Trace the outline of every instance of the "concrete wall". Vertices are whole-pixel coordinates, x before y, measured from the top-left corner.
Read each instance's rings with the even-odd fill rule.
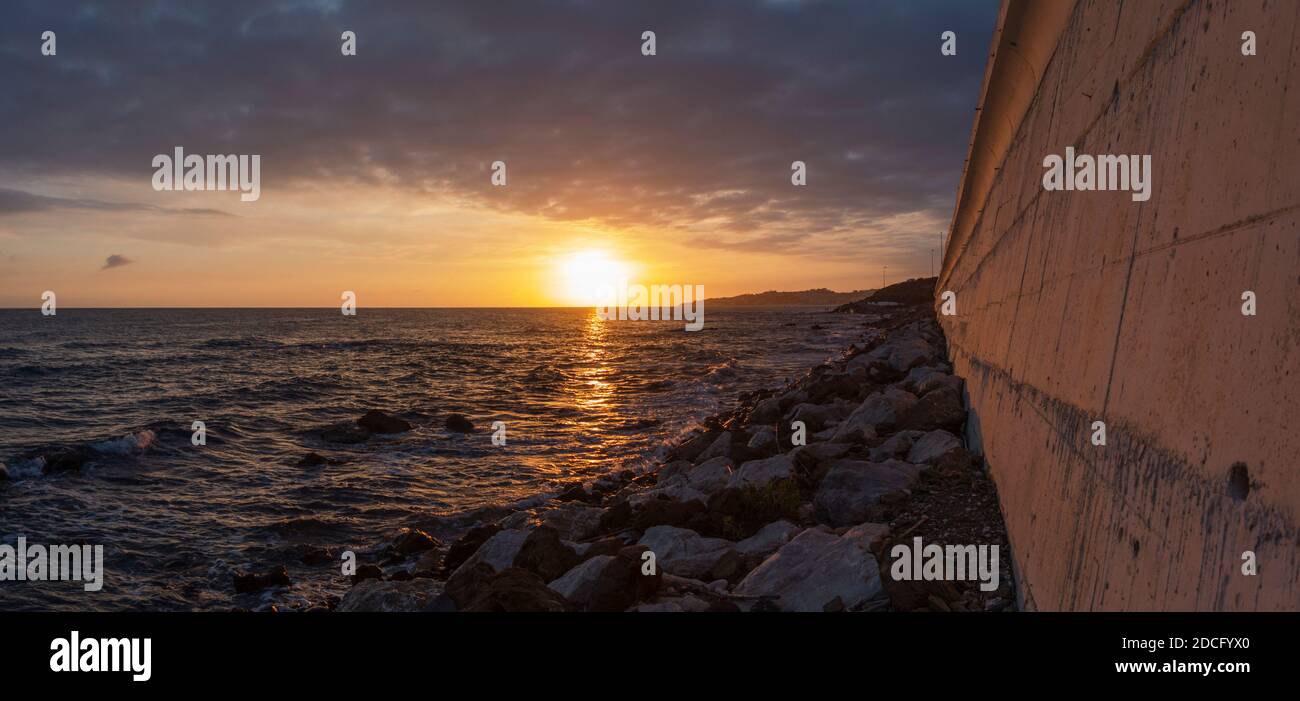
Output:
[[[1005,0],[938,289],[956,292],[958,314],[943,318],[956,370],[967,379],[973,437],[980,442],[999,491],[1026,608],[1046,610],[1300,610],[1300,564],[1297,527],[1300,506],[1300,138],[1300,3],[1287,0],[1029,0]],[[1045,192],[1043,156],[1064,153],[1066,145],[1086,154],[1151,154],[1154,177],[1150,201],[1133,203],[1128,192]],[[1107,446],[1091,445],[1092,421],[1107,422]],[[1257,33],[1258,56],[1241,55],[1241,33]],[[1257,293],[1258,316],[1241,315],[1244,290]],[[1243,551],[1258,556],[1258,576],[1241,574]]]

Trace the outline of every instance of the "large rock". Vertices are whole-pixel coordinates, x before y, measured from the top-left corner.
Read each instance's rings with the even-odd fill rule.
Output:
[[[886,428],[894,426],[899,422],[900,417],[918,401],[914,395],[903,390],[891,387],[881,392],[871,395],[840,424],[836,428],[832,440],[839,442],[851,442],[868,438],[877,434],[879,428]]]
[[[605,511],[602,507],[569,504],[547,510],[539,513],[538,520],[541,525],[556,529],[562,539],[572,541],[581,541],[593,537],[599,532],[601,518]]]
[[[417,529],[403,528],[391,544],[390,548],[393,553],[401,556],[405,556],[434,549],[440,545],[439,541],[421,530]]]
[[[828,422],[841,418],[833,408],[827,405],[804,403],[796,406],[792,409],[787,418],[789,422],[802,421],[809,432],[818,432],[827,426]]]
[[[787,543],[800,532],[800,528],[788,520],[780,520],[766,525],[752,536],[736,543],[735,550],[744,557],[766,557]]]
[[[509,568],[497,574],[476,592],[475,596],[462,610],[469,612],[565,612],[568,608],[568,602],[548,586],[537,574],[521,568]]]
[[[282,564],[262,573],[257,573],[241,571],[236,571],[232,579],[236,593],[250,593],[276,586],[290,586],[291,582],[286,569]]]
[[[734,472],[731,457],[718,457],[704,462],[690,470],[686,475],[687,485],[698,492],[705,493],[711,493],[726,486]]]
[[[430,579],[414,579],[406,581],[383,581],[370,579],[359,582],[344,595],[336,610],[340,612],[400,612],[423,611],[455,611],[455,605],[444,593],[442,584]]]
[[[389,434],[405,432],[411,430],[412,425],[407,421],[378,410],[370,410],[355,422],[360,426],[373,433],[380,434]]]
[[[895,460],[879,463],[841,459],[831,463],[819,486],[813,501],[815,519],[819,522],[835,526],[846,526],[862,522],[868,518],[872,507],[886,494],[904,489],[911,485],[921,473],[921,467]]]
[[[555,580],[580,562],[580,557],[574,549],[562,541],[557,530],[546,526],[540,526],[528,534],[514,560],[514,567],[525,569],[540,576],[543,582]]]
[[[924,434],[913,443],[907,455],[907,462],[915,464],[928,463],[932,465],[949,452],[963,447],[961,440],[949,432],[939,429]]]
[[[947,388],[939,388],[928,393],[899,413],[898,428],[926,431],[937,429],[944,429],[954,433],[959,433],[966,418],[966,411],[960,396],[955,389]]]
[[[657,565],[666,572],[679,576],[706,581],[725,579],[734,575],[739,565],[739,559],[732,542],[724,539],[704,537],[690,530],[671,526],[659,526],[648,529],[638,542],[654,552]]]
[[[624,611],[640,602],[651,598],[658,591],[662,576],[658,567],[652,575],[642,574],[643,561],[642,556],[648,549],[640,545],[625,547],[615,556],[604,555],[595,557],[582,563],[549,585],[551,589],[562,595],[580,611]]]
[[[450,548],[444,560],[443,567],[445,572],[452,573],[467,560],[491,537],[502,530],[500,526],[492,523],[488,523],[473,527],[459,538]]]
[[[921,431],[899,431],[878,446],[870,450],[869,459],[873,462],[882,462],[890,459],[903,458],[911,448],[914,441],[925,434]]]
[[[773,423],[780,419],[781,415],[781,401],[779,397],[772,397],[760,401],[756,404],[750,418],[751,422],[757,424],[766,424]]]
[[[727,489],[738,489],[748,487],[763,487],[777,480],[789,479],[794,476],[794,464],[789,455],[781,454],[770,458],[745,462],[731,477],[727,484]]]
[[[462,414],[457,413],[453,413],[448,415],[444,421],[444,427],[450,431],[460,433],[473,433],[474,427],[472,421]]]
[[[694,462],[700,464],[718,457],[729,457],[731,453],[732,434],[728,431],[724,431],[718,435],[710,445],[695,458]]]
[[[524,543],[528,536],[527,532],[523,530],[508,529],[499,531],[486,540],[457,570],[468,568],[480,563],[488,565],[496,572],[502,571],[512,566]]]
[[[851,529],[840,537],[823,528],[808,529],[794,538],[747,575],[733,590],[737,595],[773,597],[777,607],[784,611],[820,612],[841,607],[847,610],[871,609],[887,602],[872,544],[887,535],[888,527],[878,524],[865,523]]]

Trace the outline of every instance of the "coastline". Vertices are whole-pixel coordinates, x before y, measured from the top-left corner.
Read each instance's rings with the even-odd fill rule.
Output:
[[[996,493],[978,458],[965,451],[962,379],[952,376],[944,338],[932,310],[932,278],[891,285],[837,311],[862,315],[869,338],[783,387],[744,393],[735,407],[711,417],[652,467],[570,484],[553,497],[532,499],[510,513],[484,515],[450,543],[432,537],[420,523],[401,529],[389,545],[360,557],[347,594],[316,606],[315,611],[870,611],[883,610],[998,611],[1016,608],[1010,553]],[[923,544],[983,546],[995,554],[986,580],[919,576]],[[237,586],[250,592],[283,583],[282,569],[266,573],[236,573]],[[902,580],[890,568],[906,564],[889,553],[916,546],[917,577]],[[330,553],[308,553],[323,565],[338,566]],[[802,421],[803,443],[792,429]]]

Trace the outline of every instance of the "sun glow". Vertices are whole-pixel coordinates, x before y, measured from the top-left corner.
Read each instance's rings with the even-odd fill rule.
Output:
[[[632,272],[631,267],[625,263],[610,257],[606,252],[595,250],[587,250],[568,255],[559,259],[554,272],[555,281],[551,296],[561,303],[576,306],[594,306],[605,296],[619,285],[626,284]]]

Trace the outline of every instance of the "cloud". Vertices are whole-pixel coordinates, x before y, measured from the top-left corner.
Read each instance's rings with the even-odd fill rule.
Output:
[[[160,2],[103,5],[92,12],[31,0],[0,24],[1,150],[11,166],[52,177],[96,172],[148,182],[151,158],[183,145],[188,153],[262,154],[262,189],[311,187],[318,180],[394,186],[431,199],[443,198],[558,220],[677,229],[684,240],[704,229],[728,232],[727,245],[792,241],[794,231],[835,238],[911,212],[946,220],[961,170],[998,3],[926,0],[735,3],[730,0],[410,2],[369,3],[238,0],[194,6]],[[75,26],[77,51],[55,61],[30,48],[43,27]],[[21,207],[113,208],[110,202],[13,198],[0,191],[0,214]],[[358,56],[341,57],[339,35],[344,28],[358,33]],[[941,57],[939,35],[946,30],[958,32],[959,56]],[[490,163],[507,161],[509,186],[489,187]],[[790,185],[790,163],[808,163],[808,187]],[[642,30],[657,32],[657,56],[640,55]]]
[[[135,261],[123,255],[117,254],[112,254],[107,258],[105,263],[101,269],[104,270],[121,267],[135,262]]]
[[[154,205],[139,203],[109,202],[93,199],[56,197],[41,195],[19,190],[0,188],[0,216],[65,209],[66,210],[87,210],[109,212],[152,212],[168,214],[179,214],[225,216],[234,216],[219,210],[203,208],[167,208]]]

